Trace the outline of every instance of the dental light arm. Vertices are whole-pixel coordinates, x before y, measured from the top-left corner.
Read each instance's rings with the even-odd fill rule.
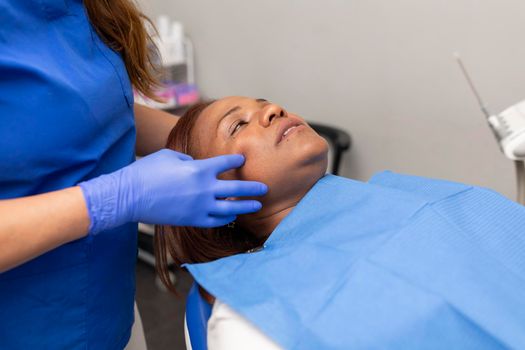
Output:
[[[485,104],[481,98],[470,77],[459,55],[456,52],[454,55],[466,79],[478,102],[482,111],[486,117],[487,121],[497,140],[501,150],[507,158],[514,160],[516,168],[518,190],[517,194],[518,203],[525,204],[525,110],[525,100],[522,101],[510,107],[498,114],[494,115],[489,112]]]

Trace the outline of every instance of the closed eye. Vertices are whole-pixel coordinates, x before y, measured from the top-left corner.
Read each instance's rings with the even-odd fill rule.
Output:
[[[239,120],[235,123],[234,123],[230,129],[230,136],[232,136],[238,132],[242,127],[243,125],[248,124],[248,122],[241,120]]]

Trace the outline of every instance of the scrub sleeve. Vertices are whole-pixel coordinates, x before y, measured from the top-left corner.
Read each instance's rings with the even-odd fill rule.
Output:
[[[135,133],[132,88],[121,57],[103,43],[89,23],[81,0],[0,0],[0,199],[14,198],[59,190],[124,167],[134,160]],[[135,285],[134,272],[137,251],[136,224],[126,225],[69,243],[0,275],[0,349],[123,349],[128,341],[133,322]]]

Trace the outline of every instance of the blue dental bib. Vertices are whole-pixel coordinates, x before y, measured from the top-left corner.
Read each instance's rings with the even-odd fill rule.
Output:
[[[273,232],[262,249],[256,252],[236,255],[208,263],[187,265],[188,269],[200,285],[219,299],[226,303],[286,349],[490,349],[525,348],[525,208],[491,191],[455,183],[394,174],[387,172],[375,176],[368,184],[329,175],[320,180]]]

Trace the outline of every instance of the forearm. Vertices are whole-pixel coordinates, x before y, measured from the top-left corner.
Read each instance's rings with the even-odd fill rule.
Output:
[[[137,135],[136,152],[140,157],[154,152],[164,148],[168,136],[174,126],[179,118],[169,113],[140,105],[136,103],[134,107]]]
[[[0,201],[0,272],[10,269],[70,241],[81,238],[87,235],[90,221],[82,191],[78,186],[66,189],[34,196]]]

